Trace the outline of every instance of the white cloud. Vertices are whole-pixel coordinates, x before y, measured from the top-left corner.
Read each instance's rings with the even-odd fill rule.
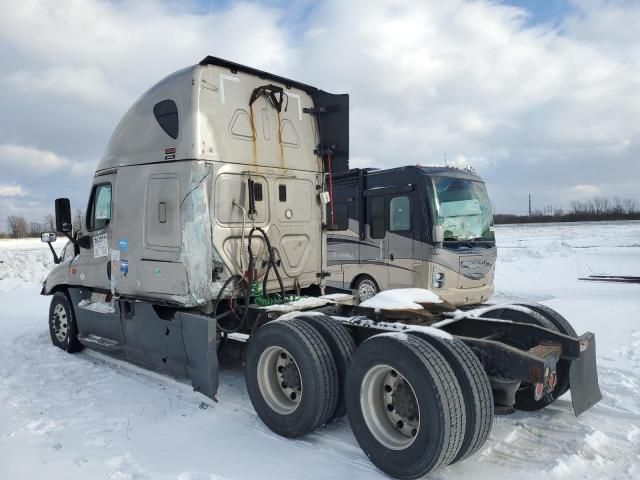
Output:
[[[164,76],[180,68],[197,62],[207,54],[213,53],[260,67],[281,68],[293,57],[293,48],[278,24],[284,12],[249,2],[235,2],[227,9],[203,15],[194,13],[190,2],[164,2],[157,0],[124,0],[116,2],[96,0],[22,0],[18,2],[1,2],[0,7],[1,38],[26,59],[16,63],[28,63],[29,69],[64,68],[63,76],[76,71],[87,79],[98,78],[100,88],[106,84],[117,91],[128,91],[136,96]],[[52,87],[66,89],[55,81]],[[74,84],[80,83],[78,79],[73,79]]]
[[[87,177],[92,176],[95,171],[98,162],[86,161],[84,162],[75,162],[71,167],[71,174],[76,177]]]
[[[115,109],[119,112],[135,99],[121,89],[111,84],[103,71],[94,66],[78,67],[61,66],[46,69],[37,72],[25,71],[16,71],[0,79],[4,87],[11,86],[23,94],[37,93],[60,96],[72,101],[86,102],[90,105],[102,108]]]
[[[43,150],[30,146],[11,144],[0,144],[0,166],[14,170],[19,170],[30,176],[43,176],[55,171],[69,167],[72,163],[67,158],[62,157],[51,151]]]
[[[55,174],[64,178],[70,175],[74,177],[90,177],[95,171],[97,160],[81,161],[73,160],[52,151],[40,149],[29,145],[9,144],[0,144],[0,167],[7,173],[12,173],[15,177],[35,179]],[[19,186],[0,185],[0,197],[3,191],[9,192],[15,188],[24,194],[25,190]]]
[[[572,187],[572,190],[577,193],[581,194],[585,194],[592,195],[597,194],[601,192],[601,188],[596,185],[592,185],[582,184],[580,185],[576,185]]]
[[[351,93],[351,165],[384,167],[420,163],[442,164],[445,152],[450,163],[473,166],[488,179],[494,202],[502,212],[514,208],[514,199],[531,191],[541,203],[567,204],[573,195],[591,195],[573,187],[589,185],[624,196],[637,195],[629,178],[640,178],[640,122],[640,1],[576,0],[573,13],[558,26],[529,24],[526,11],[493,1],[328,0],[312,4],[303,31],[289,9],[237,1],[207,14],[197,2],[77,0],[0,2],[0,100],[20,99],[22,123],[14,121],[0,129],[0,166],[38,170],[32,176],[64,168],[77,178],[90,175],[120,114],[132,100],[165,75],[211,54],[299,79],[328,91]],[[61,178],[54,196],[72,190],[71,180]],[[45,145],[50,151],[29,147],[25,144]],[[49,185],[42,185],[43,192],[53,191]]]
[[[19,197],[27,195],[27,193],[22,186],[18,185],[0,185],[0,197]]]

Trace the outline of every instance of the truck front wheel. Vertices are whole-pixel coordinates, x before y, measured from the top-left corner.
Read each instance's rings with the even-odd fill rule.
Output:
[[[77,337],[78,332],[75,320],[75,314],[67,296],[64,292],[56,292],[53,296],[50,307],[49,316],[49,329],[52,342],[57,347],[70,353],[76,352],[82,349],[82,345],[79,341]]]

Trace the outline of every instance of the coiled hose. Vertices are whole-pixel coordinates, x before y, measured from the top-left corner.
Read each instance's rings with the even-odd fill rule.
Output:
[[[258,231],[263,237],[267,246],[268,258],[268,263],[266,271],[263,278],[263,295],[267,290],[267,283],[270,269],[273,268],[275,274],[279,284],[281,296],[281,303],[286,302],[286,297],[283,282],[276,264],[272,246],[266,233],[262,228],[253,226],[250,232],[248,238],[249,268],[249,274],[251,281],[253,279],[255,268],[255,260],[253,255],[251,246],[252,244],[252,237],[255,231]]]
[[[220,331],[228,334],[237,332],[245,326],[249,310],[248,307],[250,299],[250,292],[246,280],[243,276],[235,274],[227,279],[220,290],[216,298],[213,309],[213,316],[216,320]],[[234,307],[235,297],[233,294],[229,300],[229,309],[221,314],[217,315],[219,305],[224,293],[227,289],[234,281],[240,284],[245,283],[242,288],[244,304],[245,304],[244,312],[239,316]],[[229,316],[230,315],[236,316],[237,324],[234,328],[225,327],[220,321]]]
[[[253,226],[248,237],[249,266],[248,271],[244,276],[237,274],[230,277],[225,281],[216,298],[212,312],[213,316],[218,322],[218,326],[221,331],[228,334],[240,331],[245,326],[249,309],[248,307],[252,293],[255,298],[257,303],[262,306],[272,305],[277,302],[284,303],[289,300],[286,295],[283,282],[276,263],[272,246],[266,233],[262,228]],[[267,268],[264,275],[263,280],[262,292],[260,292],[257,283],[253,281],[255,274],[255,259],[252,252],[251,243],[253,235],[256,231],[260,233],[264,239],[267,247],[268,257]],[[244,312],[240,315],[236,313],[234,305],[236,297],[233,294],[229,300],[229,310],[219,315],[217,313],[220,302],[223,297],[225,292],[234,281],[237,286],[241,285],[244,303]],[[267,284],[270,269],[273,269],[279,284],[280,290],[280,299],[266,298]],[[224,326],[220,321],[230,315],[236,316],[237,322],[236,326],[232,328]]]

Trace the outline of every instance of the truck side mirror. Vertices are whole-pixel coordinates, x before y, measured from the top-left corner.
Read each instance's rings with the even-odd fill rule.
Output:
[[[433,227],[432,236],[433,243],[439,246],[443,243],[444,239],[444,230],[442,225],[434,225]]]
[[[51,243],[56,241],[57,239],[57,237],[55,233],[43,233],[41,236],[41,241],[47,243]]]
[[[54,261],[55,265],[60,263],[60,259],[55,251],[52,246],[51,243],[56,241],[57,237],[55,233],[47,232],[41,234],[41,241],[47,243],[50,249],[53,256]],[[57,204],[56,206],[56,211],[57,209]]]
[[[72,233],[72,224],[70,202],[68,198],[59,198],[55,200],[55,210],[56,226],[56,230],[61,233]]]

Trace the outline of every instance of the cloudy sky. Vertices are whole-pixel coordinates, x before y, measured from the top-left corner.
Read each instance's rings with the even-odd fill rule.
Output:
[[[525,213],[529,191],[535,207],[566,206],[570,201],[600,195],[640,198],[640,0],[446,0],[360,0],[294,1],[266,0],[262,2],[129,0],[0,0],[0,229],[6,229],[6,216],[17,214],[36,221],[52,210],[54,197],[70,196],[73,207],[85,208],[92,173],[120,116],[137,97],[160,78],[209,54],[257,67],[335,92],[351,93],[351,166],[393,166],[418,163],[441,164],[446,154],[449,164],[472,165],[486,180],[497,212]]]

